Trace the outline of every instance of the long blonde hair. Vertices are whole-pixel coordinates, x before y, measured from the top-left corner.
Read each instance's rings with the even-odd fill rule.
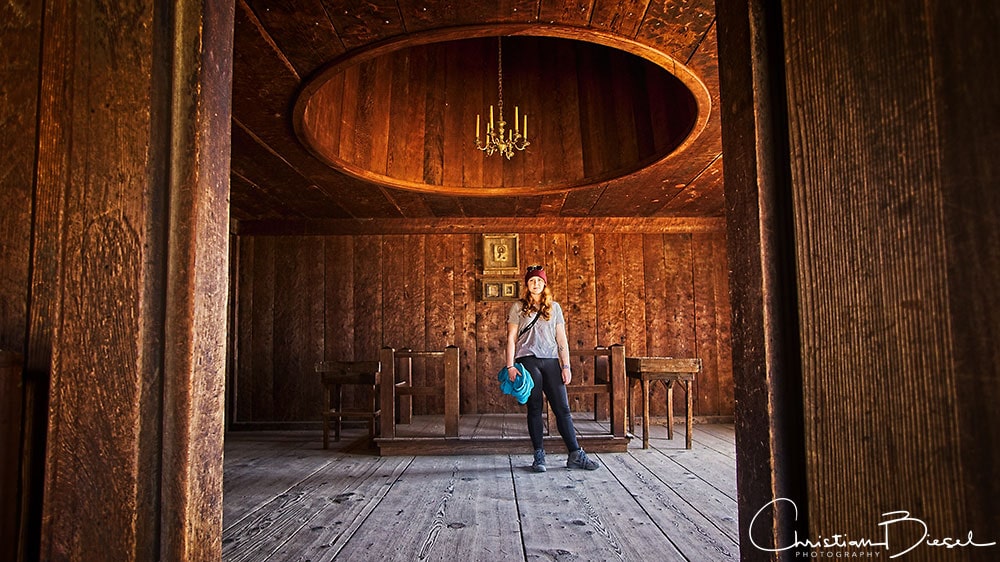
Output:
[[[527,286],[524,287],[520,300],[521,306],[521,316],[527,316],[533,312],[538,312],[546,320],[550,320],[553,300],[552,292],[547,282],[542,291],[540,303],[537,305],[532,301],[531,294]]]

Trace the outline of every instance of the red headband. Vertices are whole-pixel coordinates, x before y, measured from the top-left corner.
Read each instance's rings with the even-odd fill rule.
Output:
[[[541,266],[533,266],[528,268],[527,272],[524,279],[526,286],[531,277],[540,277],[547,285],[547,279],[545,271]]]

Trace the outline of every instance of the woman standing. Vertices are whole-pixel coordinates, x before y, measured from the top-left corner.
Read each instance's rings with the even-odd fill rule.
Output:
[[[540,473],[546,470],[543,440],[543,393],[548,400],[556,419],[558,430],[569,453],[566,467],[593,470],[599,467],[597,462],[589,458],[578,444],[565,385],[570,383],[572,376],[564,316],[560,305],[554,301],[543,266],[529,266],[524,279],[525,287],[521,299],[513,304],[509,311],[506,353],[506,363],[510,379],[513,383],[517,373],[514,362],[522,364],[532,376],[534,386],[527,402],[527,425],[534,452],[533,470]]]

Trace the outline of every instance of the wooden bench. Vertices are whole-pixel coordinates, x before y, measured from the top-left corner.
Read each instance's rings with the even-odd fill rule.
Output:
[[[374,439],[380,416],[376,389],[379,385],[380,365],[378,361],[323,361],[315,363],[315,371],[320,374],[324,390],[323,429],[323,449],[329,449],[329,436],[331,421],[334,425],[334,441],[340,441],[342,422],[343,418],[365,419],[368,423],[369,439]],[[344,409],[343,404],[343,385],[355,385],[362,389],[361,403],[352,409]]]
[[[592,350],[572,350],[570,356],[585,357],[594,357],[593,384],[581,384],[576,377],[566,387],[568,395],[593,395],[594,420],[599,421],[599,397],[605,396],[609,398],[611,434],[617,437],[625,438],[625,421],[626,415],[625,400],[626,382],[624,345],[616,344],[609,347],[597,347]],[[552,417],[551,408],[546,400],[547,426],[548,419]]]
[[[624,362],[629,382],[628,398],[629,428],[633,430],[633,411],[631,403],[633,381],[640,382],[643,402],[642,420],[643,432],[643,449],[647,449],[649,444],[649,398],[652,382],[664,381],[667,389],[667,429],[668,439],[673,439],[673,386],[675,382],[683,383],[686,395],[686,448],[691,449],[693,424],[692,411],[693,399],[691,386],[696,374],[701,371],[702,363],[701,358],[643,357],[627,357]]]
[[[442,395],[444,399],[444,424],[446,437],[457,437],[459,430],[459,349],[454,346],[448,346],[442,351],[414,351],[407,349],[397,350],[388,347],[381,349],[380,356],[382,384],[380,392],[381,410],[384,414],[381,419],[380,439],[394,439],[396,435],[395,426],[397,422],[397,398],[399,404],[398,423],[409,424],[412,418],[412,396]],[[443,373],[436,384],[414,386],[412,376],[412,358],[441,358],[443,362]]]

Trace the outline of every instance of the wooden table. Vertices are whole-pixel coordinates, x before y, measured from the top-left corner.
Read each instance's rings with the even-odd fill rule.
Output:
[[[673,439],[673,386],[675,382],[683,383],[686,396],[686,448],[691,450],[692,426],[692,396],[691,385],[696,373],[700,372],[702,363],[700,358],[644,357],[626,357],[625,362],[628,385],[627,411],[630,430],[633,428],[632,389],[633,380],[640,382],[643,399],[642,426],[643,432],[643,450],[649,447],[649,397],[652,383],[656,381],[664,381],[667,389],[667,429],[668,439]]]

